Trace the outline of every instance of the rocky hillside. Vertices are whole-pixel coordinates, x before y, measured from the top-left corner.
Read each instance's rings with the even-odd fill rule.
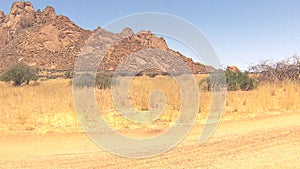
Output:
[[[65,16],[57,15],[52,7],[46,7],[43,11],[37,10],[36,12],[30,2],[15,2],[13,5],[9,14],[5,15],[1,11],[0,24],[0,69],[2,70],[18,62],[22,62],[32,66],[44,69],[72,69],[76,56],[80,51],[86,40],[90,35],[92,31],[84,30],[76,25]]]
[[[93,33],[99,32],[104,33],[106,37],[99,36],[98,40],[101,41],[105,40],[118,42],[106,54],[100,67],[101,71],[115,71],[118,65],[130,55],[139,51],[147,49],[158,49],[181,59],[185,61],[186,63],[194,73],[205,73],[206,69],[204,65],[199,63],[194,63],[191,59],[184,56],[178,52],[169,49],[164,39],[160,38],[148,31],[142,31],[136,34],[129,28],[125,28],[122,32],[115,34],[100,28],[93,31],[82,29],[71,21],[68,17],[56,14],[54,8],[50,7],[46,7],[43,11],[39,10],[35,11],[30,2],[15,2],[7,16],[0,10],[0,73],[9,67],[16,63],[21,62],[31,66],[46,70],[73,70],[75,61],[82,48]],[[170,58],[166,63],[173,64],[177,64]],[[210,66],[209,71],[214,70]]]

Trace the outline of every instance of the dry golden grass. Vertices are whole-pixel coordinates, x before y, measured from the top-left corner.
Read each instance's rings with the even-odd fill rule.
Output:
[[[82,131],[74,108],[72,97],[72,88],[69,83],[69,80],[49,80],[40,82],[39,86],[32,86],[14,87],[4,83],[0,83],[0,134],[7,134],[30,133],[38,133],[42,134],[50,132],[77,132]],[[138,124],[128,121],[118,114],[112,101],[111,90],[96,90],[96,96],[99,108],[108,123],[112,126],[118,129],[125,128],[164,128],[174,123],[178,115],[181,103],[180,98],[179,88],[175,81],[170,77],[165,77],[159,76],[154,78],[144,77],[135,77],[130,86],[129,93],[129,98],[133,106],[138,110],[145,111],[150,108],[149,96],[152,90],[159,89],[165,93],[167,104],[160,118],[149,124]],[[228,92],[227,95],[223,119],[221,120],[230,120],[248,118],[252,118],[267,115],[294,112],[299,112],[300,108],[299,102],[300,96],[299,84],[287,81],[280,85],[272,84],[262,84],[256,90],[250,91],[244,91]],[[200,106],[198,120],[199,123],[204,123],[206,117],[210,109],[211,101],[211,94],[208,92],[200,92]],[[205,75],[196,75],[197,81],[207,76]]]
[[[286,81],[279,85],[267,83],[259,85],[257,89],[253,91],[244,91],[228,92],[225,109],[225,117],[236,118],[242,118],[262,116],[272,114],[276,114],[294,112],[299,112],[300,104],[299,106],[300,97],[300,93],[299,89],[300,85],[299,83],[295,83],[288,81]]]
[[[51,80],[42,82],[37,86],[32,86],[14,87],[4,83],[0,83],[0,131],[6,133],[22,133],[28,131],[34,130],[40,133],[46,133],[52,131],[74,131],[80,128],[77,122],[76,114],[74,110],[72,98],[72,90],[68,80]]]

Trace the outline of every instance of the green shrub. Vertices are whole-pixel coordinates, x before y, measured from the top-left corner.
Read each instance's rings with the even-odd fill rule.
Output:
[[[104,75],[99,75],[101,76],[97,76],[95,83],[97,88],[98,87],[100,89],[106,89],[111,87],[112,83],[112,78],[110,76]]]
[[[72,71],[66,71],[64,75],[64,78],[67,79],[72,79],[74,75],[74,72]]]
[[[227,86],[228,90],[231,91],[241,90],[245,91],[252,90],[256,88],[256,83],[255,79],[249,77],[248,72],[238,72],[226,71],[225,74]]]
[[[89,74],[85,73],[87,74],[78,75],[77,74],[73,80],[74,85],[81,88],[85,87],[89,88],[90,87],[96,87],[100,89],[104,89],[111,88],[111,86],[117,84],[117,82],[113,81],[112,77],[108,75],[97,75],[96,79],[92,74]]]
[[[88,88],[93,86],[94,84],[94,76],[90,74],[86,73],[85,74],[81,74],[75,75],[75,76],[72,81],[73,85],[76,87],[82,88],[86,87]]]
[[[255,89],[257,85],[255,79],[251,78],[248,76],[248,72],[239,72],[225,71],[226,84],[228,92],[229,91],[234,91],[241,90],[246,91]],[[212,74],[211,76],[204,79],[202,79],[199,83],[200,89],[208,91],[212,91],[212,89],[217,90],[218,90],[223,87],[225,87],[222,82],[222,78],[220,78],[220,76]]]
[[[28,66],[24,64],[17,64],[13,66],[6,71],[0,76],[0,80],[2,81],[9,82],[13,81],[14,86],[19,86],[25,83],[26,84],[28,85],[30,81],[36,81],[38,77],[37,78],[37,73],[35,69],[33,69]]]

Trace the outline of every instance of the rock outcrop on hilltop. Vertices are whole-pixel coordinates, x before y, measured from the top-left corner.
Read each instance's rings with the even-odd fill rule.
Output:
[[[228,71],[236,73],[241,72],[239,68],[236,66],[227,66],[226,71]]]
[[[192,59],[186,57],[180,53],[169,49],[167,44],[163,38],[160,38],[148,31],[142,31],[136,34],[129,28],[125,28],[119,33],[113,33],[100,28],[93,31],[83,29],[72,22],[68,17],[61,15],[57,15],[54,8],[48,6],[43,11],[39,10],[35,11],[30,2],[15,2],[7,16],[4,12],[0,11],[0,73],[9,67],[16,63],[21,62],[31,66],[46,70],[60,70],[65,71],[74,69],[74,64],[81,50],[90,37],[96,33],[100,33],[96,41],[103,42],[113,42],[115,45],[109,49],[100,66],[100,70],[112,72],[116,70],[117,66],[130,55],[142,50],[153,49],[158,49],[167,53],[184,61],[194,73],[207,73],[207,68],[202,64],[193,62]],[[177,64],[171,59],[164,61],[168,64]],[[208,67],[208,71],[214,70],[212,67]],[[143,58],[141,61],[136,64],[143,62]]]
[[[76,25],[68,18],[61,15],[57,15],[52,7],[47,7],[42,11],[35,11],[31,3],[29,2],[15,2],[12,7],[10,12],[6,17],[2,12],[2,20],[0,23],[0,70],[3,70],[12,65],[18,62],[22,62],[31,66],[38,67],[42,69],[52,69],[67,70],[72,69],[75,59],[81,48],[90,35],[91,31],[82,29]]]

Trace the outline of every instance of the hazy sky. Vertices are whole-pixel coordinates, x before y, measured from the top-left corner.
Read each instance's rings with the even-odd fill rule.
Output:
[[[246,1],[242,0],[231,1],[227,0],[150,0],[83,0],[31,0],[35,9],[43,9],[48,5],[53,6],[58,14],[66,15],[78,25],[87,29],[93,29],[99,26],[102,26],[120,17],[135,13],[144,12],[160,12],[172,14],[187,20],[199,28],[204,33],[214,46],[223,65],[236,65],[244,69],[250,63],[256,63],[262,60],[270,59],[275,60],[284,59],[295,54],[300,54],[300,1],[296,0],[250,0]],[[183,48],[179,43],[168,41],[168,43],[173,49],[181,51],[187,55],[193,57],[192,53],[188,50]],[[9,11],[13,0],[0,0],[0,8],[7,14]]]

